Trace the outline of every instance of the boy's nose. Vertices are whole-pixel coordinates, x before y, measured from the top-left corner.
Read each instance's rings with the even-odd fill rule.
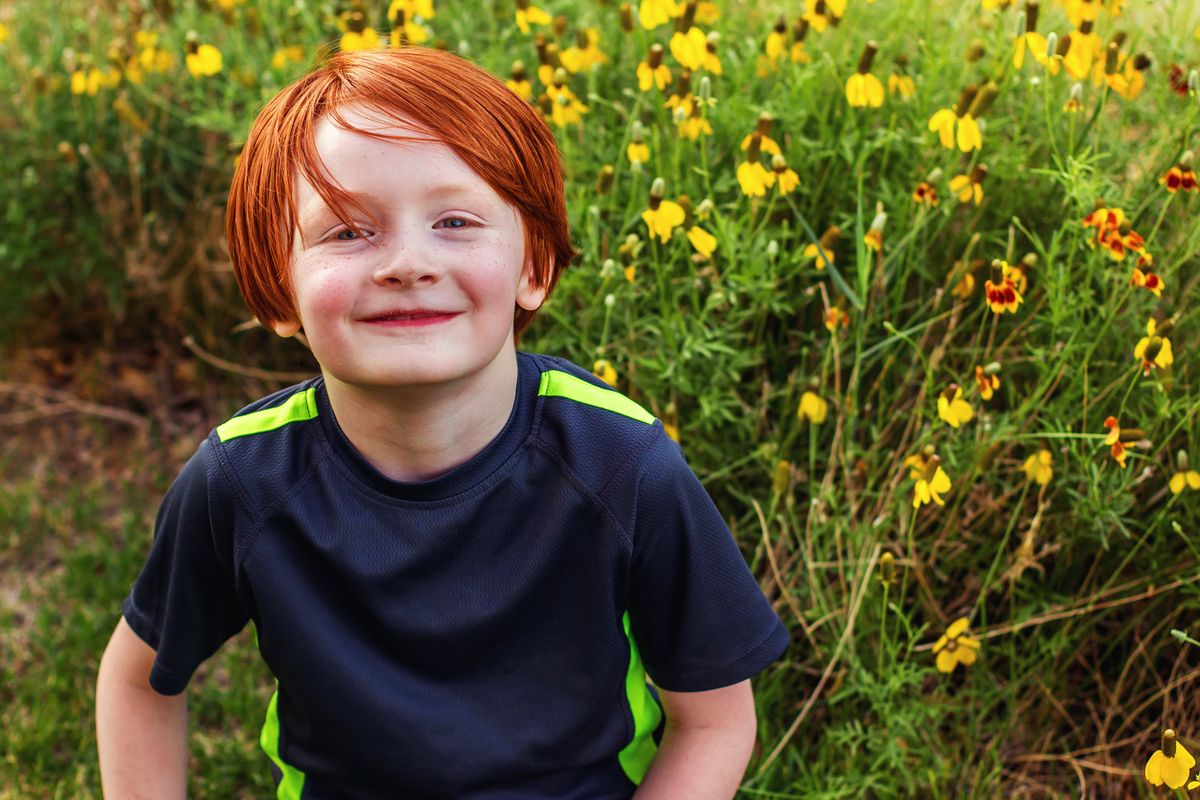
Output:
[[[387,285],[413,285],[436,282],[441,270],[435,266],[433,260],[419,248],[409,244],[396,246],[394,251],[390,249],[383,253],[379,264],[374,271],[373,278],[377,283]]]

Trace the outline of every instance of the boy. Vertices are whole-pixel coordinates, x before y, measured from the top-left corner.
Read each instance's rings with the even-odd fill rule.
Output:
[[[240,288],[258,319],[283,337],[303,331],[322,375],[254,403],[211,432],[169,490],[157,517],[154,543],[101,663],[97,692],[99,754],[105,793],[113,797],[182,797],[186,789],[186,686],[196,666],[252,620],[262,655],[278,681],[260,740],[275,771],[279,798],[630,798],[732,798],[753,749],[756,717],[748,679],[781,655],[790,637],[760,591],[716,509],[658,420],[584,370],[562,359],[516,351],[516,342],[571,257],[560,160],[552,135],[535,110],[487,73],[438,49],[405,48],[340,54],[272,99],[254,123],[231,186],[226,233]]]

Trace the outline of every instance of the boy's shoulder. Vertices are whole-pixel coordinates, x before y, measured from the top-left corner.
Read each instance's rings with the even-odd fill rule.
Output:
[[[317,392],[322,378],[318,376],[269,394],[245,406],[213,429],[208,438],[209,452],[223,466],[226,477],[240,491],[254,496],[269,488],[265,482],[277,488],[294,485],[307,471],[316,456],[316,442],[319,438],[313,430],[319,415]]]
[[[634,469],[648,451],[675,444],[667,437],[661,422],[640,403],[569,360],[542,354],[531,354],[540,370],[537,394],[540,406],[537,441],[554,455],[592,491],[602,494],[619,473]]]

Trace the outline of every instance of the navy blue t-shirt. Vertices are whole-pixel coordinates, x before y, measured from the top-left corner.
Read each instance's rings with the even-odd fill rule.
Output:
[[[511,415],[501,433],[471,460],[428,482],[406,483],[387,479],[362,457],[339,429],[320,377],[272,394],[215,429],[184,467],[159,508],[151,554],[123,606],[128,625],[156,651],[150,684],[163,695],[183,692],[197,666],[252,619],[262,655],[277,681],[260,741],[273,762],[280,798],[628,798],[650,767],[662,729],[662,708],[645,678],[668,691],[703,691],[731,685],[755,675],[783,653],[790,636],[760,590],[717,509],[659,420],[582,368],[562,359],[518,351],[518,385]]]

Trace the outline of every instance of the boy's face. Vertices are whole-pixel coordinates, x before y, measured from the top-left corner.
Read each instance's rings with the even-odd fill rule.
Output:
[[[337,219],[308,182],[296,175],[298,228],[294,235],[291,277],[299,320],[275,324],[276,333],[287,336],[301,325],[324,374],[346,384],[375,388],[444,383],[479,373],[512,345],[514,304],[535,311],[545,298],[545,289],[531,289],[532,261],[526,258],[521,216],[447,146],[410,128],[397,126],[365,106],[352,106],[341,109],[350,124],[383,133],[422,137],[422,141],[380,141],[346,130],[326,116],[315,130],[315,146],[333,181],[351,193],[382,222],[377,230],[365,218],[353,220],[367,234],[364,241]],[[412,315],[439,312],[437,316],[413,319]]]

